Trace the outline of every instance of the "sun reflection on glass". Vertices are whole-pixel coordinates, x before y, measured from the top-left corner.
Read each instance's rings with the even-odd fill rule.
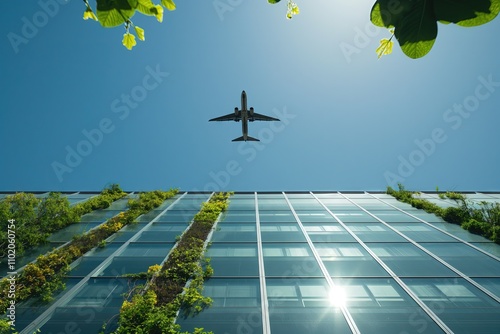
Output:
[[[329,295],[330,305],[338,307],[342,307],[346,305],[346,296],[344,288],[343,288],[339,286],[335,286],[330,289]]]

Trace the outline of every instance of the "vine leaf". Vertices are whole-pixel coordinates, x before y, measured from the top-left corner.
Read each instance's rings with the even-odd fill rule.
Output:
[[[379,59],[384,55],[388,55],[392,53],[394,41],[393,43],[392,39],[391,39],[384,38],[380,40],[380,44],[376,51],[377,54]]]
[[[176,6],[173,0],[161,0],[162,5],[166,8],[168,9],[166,10],[172,11],[176,9]]]
[[[115,27],[127,22],[135,13],[136,9],[138,5],[138,0],[97,0],[97,16],[99,21],[103,27]]]
[[[136,33],[139,40],[144,41],[145,39],[144,29],[141,28],[137,26],[134,26],[134,29]]]
[[[97,21],[98,21],[98,19],[97,17],[90,7],[87,7],[85,11],[84,10],[83,19],[86,20],[91,19]]]
[[[127,31],[123,36],[122,44],[129,50],[133,50],[131,49],[137,44],[135,40],[135,36],[129,32]]]

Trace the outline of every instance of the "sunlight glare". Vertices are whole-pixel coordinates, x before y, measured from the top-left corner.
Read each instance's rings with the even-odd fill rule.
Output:
[[[345,289],[339,286],[335,286],[331,288],[329,295],[330,305],[338,307],[342,307],[346,305],[346,296]]]

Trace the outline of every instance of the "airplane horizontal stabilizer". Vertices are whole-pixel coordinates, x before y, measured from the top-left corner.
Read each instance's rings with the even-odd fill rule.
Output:
[[[236,141],[260,141],[260,140],[249,136],[248,135],[246,140],[244,138],[244,136],[242,136],[237,138],[236,138],[231,141],[235,142]]]

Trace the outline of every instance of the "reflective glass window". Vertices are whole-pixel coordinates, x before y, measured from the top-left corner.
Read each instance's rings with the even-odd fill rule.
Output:
[[[321,211],[319,210],[315,211],[303,210],[299,210],[295,212],[298,216],[300,221],[304,223],[309,222],[333,222],[331,223],[337,222],[333,216],[327,211],[325,210]]]
[[[257,245],[249,243],[214,243],[206,250],[206,257],[210,258],[210,264],[214,270],[213,277],[226,276],[258,276],[259,272],[258,268]]]
[[[463,243],[421,243],[424,247],[463,273],[468,276],[500,276],[500,261],[497,260]]]
[[[497,333],[500,326],[500,308],[498,303],[486,295],[481,291],[463,279],[429,278],[418,278],[413,279],[402,279],[418,297],[455,333]]]
[[[332,303],[330,296],[330,290],[324,278],[318,279],[279,279],[267,278],[266,285],[269,307],[270,326],[272,334],[307,333],[321,334],[324,333],[351,333],[346,321],[340,309]]]
[[[322,276],[322,273],[307,243],[284,243],[280,244],[276,243],[264,243],[263,247],[264,263],[266,276]]]
[[[239,211],[227,211],[222,215],[221,220],[221,221],[228,222],[240,222],[251,223],[255,223],[256,219],[255,214],[255,210],[243,210]]]
[[[289,200],[294,210],[324,210],[323,206],[315,199],[314,198],[310,199],[294,198],[289,198]]]
[[[212,278],[205,282],[203,294],[213,300],[213,304],[196,315],[191,317],[178,317],[176,322],[181,326],[181,331],[192,333],[195,328],[204,328],[205,331],[212,331],[215,333],[252,333],[257,334],[262,333],[262,317],[260,293],[260,285],[258,279],[234,279]]]
[[[419,222],[418,220],[402,212],[395,210],[381,210],[379,211],[373,212],[374,215],[381,220],[385,222]]]
[[[475,281],[500,298],[500,277],[495,278],[491,277],[487,278],[473,278],[474,282]]]
[[[338,223],[328,223],[324,224],[316,223],[304,223],[303,225],[308,235],[313,242],[352,242],[356,240]]]
[[[264,223],[285,222],[296,222],[296,220],[294,216],[291,211],[259,211],[259,216],[260,222],[266,224]]]
[[[363,247],[357,243],[315,243],[314,246],[320,256],[323,263],[330,275],[338,277],[341,276],[349,277],[362,276],[390,276]]]
[[[417,277],[426,276],[456,276],[456,274],[426,253],[410,243],[368,243],[366,244],[397,276],[413,276]]]
[[[261,224],[261,237],[263,242],[276,242],[280,241],[289,242],[305,242],[306,240],[302,232],[297,223],[276,223],[272,224],[271,223],[267,224]]]
[[[405,333],[418,333],[422,332],[429,333],[442,333],[442,331],[429,316],[427,316],[414,300],[392,279],[366,278],[359,278],[345,279],[333,278],[334,282],[336,286],[338,298],[342,300],[346,306],[361,333],[365,334],[394,333],[394,334]]]
[[[361,241],[366,242],[402,242],[406,241],[404,238],[383,224],[381,223],[344,223]]]
[[[416,242],[456,242],[457,240],[446,234],[424,223],[390,223],[391,226],[409,238]]]
[[[377,220],[376,219],[365,212],[361,210],[339,210],[334,212],[335,216],[342,222],[377,222]]]
[[[248,242],[256,242],[257,240],[255,223],[234,223],[218,222],[216,229],[212,235],[211,241],[216,242],[233,242],[237,241]]]
[[[118,317],[115,315],[119,313],[123,300],[123,293],[127,292],[137,284],[143,284],[145,281],[134,281],[126,279],[114,278],[90,279],[77,294],[65,305],[56,309],[50,318],[40,329],[41,333],[66,333],[70,331],[85,333],[99,333],[102,329],[103,324],[107,322],[108,328],[113,328],[117,323]]]

